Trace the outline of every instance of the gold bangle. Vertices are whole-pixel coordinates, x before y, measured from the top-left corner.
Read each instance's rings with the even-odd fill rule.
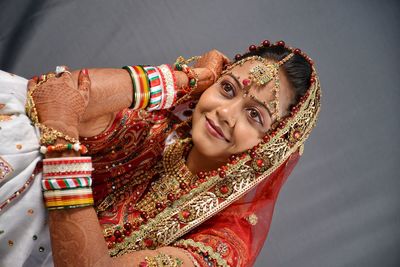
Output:
[[[35,127],[36,125],[40,130],[41,134],[40,139],[40,143],[43,145],[51,145],[55,143],[57,139],[57,138],[61,138],[69,142],[74,143],[79,143],[78,139],[69,136],[64,134],[57,130],[47,126],[38,122],[39,123],[35,123]]]

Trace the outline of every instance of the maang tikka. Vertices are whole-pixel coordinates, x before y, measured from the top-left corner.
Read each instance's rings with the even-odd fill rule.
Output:
[[[268,104],[272,114],[272,120],[280,120],[279,111],[279,96],[280,82],[278,72],[279,74],[279,68],[291,58],[293,57],[294,53],[291,53],[278,62],[271,63],[266,59],[259,56],[255,56],[247,57],[236,62],[228,67],[222,74],[225,74],[238,65],[241,66],[248,61],[254,62],[255,61],[262,63],[262,65],[258,65],[250,69],[249,73],[249,77],[242,80],[242,83],[246,92],[245,95],[248,95],[248,92],[252,84],[254,83],[258,86],[263,86],[267,84],[273,80],[274,82],[273,95],[273,99]]]

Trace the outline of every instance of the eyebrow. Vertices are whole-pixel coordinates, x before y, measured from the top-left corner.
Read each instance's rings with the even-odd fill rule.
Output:
[[[259,105],[266,109],[271,119],[272,119],[272,114],[270,110],[264,103],[264,102],[261,101],[253,96],[253,97],[250,98]],[[237,84],[240,88],[242,90],[244,90],[243,86],[237,78],[231,73],[227,73],[227,75],[228,75],[234,79]]]

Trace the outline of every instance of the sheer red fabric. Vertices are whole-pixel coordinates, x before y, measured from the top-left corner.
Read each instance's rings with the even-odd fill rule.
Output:
[[[295,153],[272,174],[243,197],[232,204],[227,208],[195,229],[182,238],[190,239],[210,247],[225,260],[231,266],[252,266],[262,247],[269,231],[275,204],[280,190],[297,163],[300,157],[298,153]],[[189,250],[203,266],[207,266],[208,261],[198,255],[194,249]]]

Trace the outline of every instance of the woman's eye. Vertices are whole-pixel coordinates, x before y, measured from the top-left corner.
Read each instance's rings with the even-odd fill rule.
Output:
[[[262,125],[263,123],[261,116],[258,110],[254,109],[250,108],[252,109],[248,109],[248,113],[249,117],[258,123]]]
[[[234,96],[235,94],[233,85],[227,82],[223,82],[222,84],[222,88],[225,94],[228,94],[230,96]]]

